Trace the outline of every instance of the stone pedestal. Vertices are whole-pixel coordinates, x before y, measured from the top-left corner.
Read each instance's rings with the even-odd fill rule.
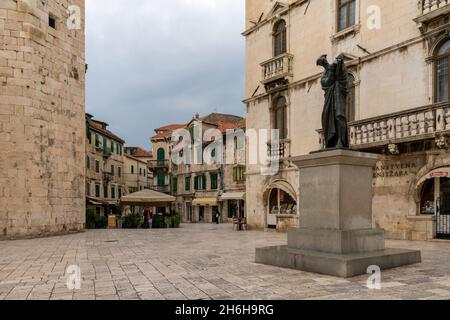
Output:
[[[259,263],[342,277],[350,277],[366,273],[369,266],[378,265],[382,270],[421,262],[421,253],[417,251],[390,249],[385,249],[384,229],[373,229],[372,218],[372,192],[373,168],[379,159],[378,155],[357,152],[345,150],[335,150],[316,153],[291,159],[300,171],[300,229],[288,230],[288,246],[256,249],[256,262]]]

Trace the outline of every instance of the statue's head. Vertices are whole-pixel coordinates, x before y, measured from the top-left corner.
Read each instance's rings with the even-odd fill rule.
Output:
[[[321,66],[325,68],[328,66],[329,66],[329,64],[327,59],[327,55],[326,54],[322,54],[324,55],[321,55],[317,61],[317,66]]]

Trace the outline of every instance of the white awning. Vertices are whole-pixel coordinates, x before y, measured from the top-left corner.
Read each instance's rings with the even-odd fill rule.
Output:
[[[246,193],[244,192],[237,192],[233,193],[224,193],[220,198],[221,201],[232,200],[245,200]]]
[[[169,204],[175,202],[176,198],[172,196],[147,189],[122,197],[121,202],[122,205],[140,205],[138,204],[149,206],[155,206],[163,204]]]
[[[218,205],[218,200],[215,198],[198,198],[194,200],[193,199],[192,205],[195,206],[214,206]]]

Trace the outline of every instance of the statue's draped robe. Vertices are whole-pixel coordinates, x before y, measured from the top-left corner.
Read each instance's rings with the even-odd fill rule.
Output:
[[[325,148],[349,148],[349,140],[346,113],[346,100],[348,93],[348,75],[346,67],[342,59],[338,59],[337,62],[330,66],[325,72],[321,79],[322,88],[325,92],[325,104],[322,119],[322,123],[324,134],[325,144]]]

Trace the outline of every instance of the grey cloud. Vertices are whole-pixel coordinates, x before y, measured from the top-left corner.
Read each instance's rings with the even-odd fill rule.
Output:
[[[124,138],[129,145],[139,145],[149,148],[148,138],[153,134],[153,129],[165,124],[188,121],[196,112],[203,114],[214,111],[241,114],[245,111],[241,101],[243,97],[244,65],[244,40],[240,34],[244,27],[244,0],[87,0],[87,60],[89,67],[87,82],[87,110],[97,118],[108,122],[112,130]]]

